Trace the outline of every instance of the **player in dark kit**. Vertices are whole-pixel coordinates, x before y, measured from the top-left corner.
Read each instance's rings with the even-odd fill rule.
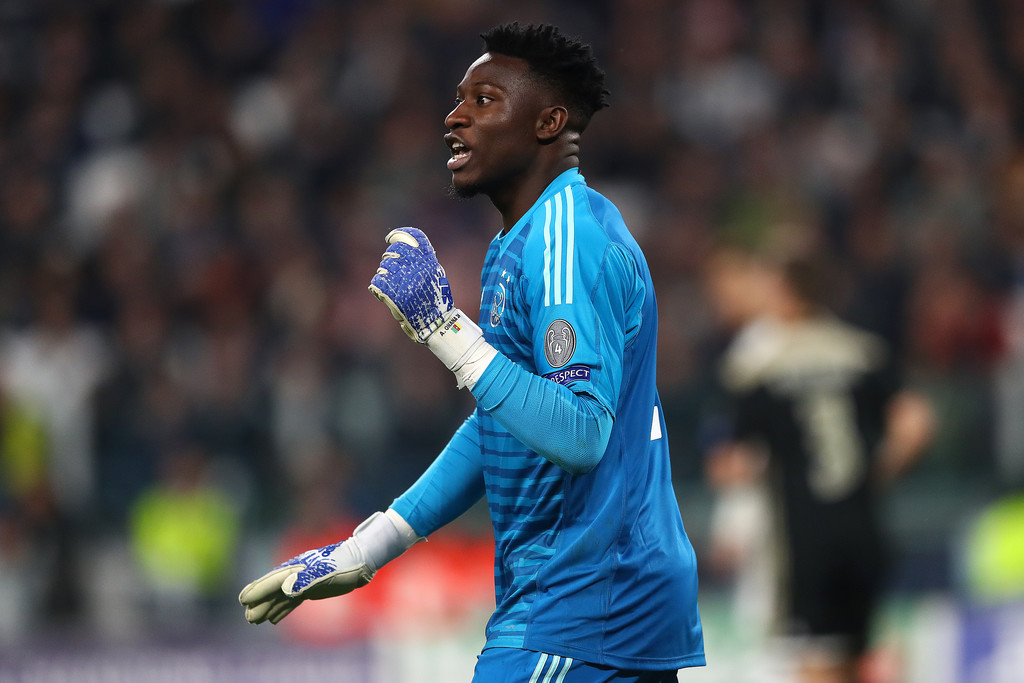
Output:
[[[733,395],[735,443],[718,451],[718,457],[741,449],[750,457],[767,456],[768,507],[776,513],[770,533],[777,538],[778,625],[794,644],[802,681],[857,681],[858,660],[867,646],[870,626],[886,571],[886,552],[876,508],[878,490],[905,470],[920,454],[932,436],[932,414],[924,399],[901,385],[897,364],[881,339],[838,320],[820,302],[826,291],[823,265],[807,258],[791,258],[768,266],[767,313],[745,328],[728,351],[724,363],[725,385]]]
[[[503,224],[487,251],[481,277],[483,296],[477,322],[457,308],[437,256],[422,230],[401,227],[386,236],[389,244],[370,290],[389,307],[405,332],[439,357],[478,401],[474,411],[421,478],[386,510],[365,521],[348,541],[303,554],[252,583],[239,596],[250,622],[279,621],[304,599],[337,596],[365,584],[382,565],[460,515],[485,495],[495,536],[495,604],[474,678],[478,682],[651,683],[675,681],[678,668],[704,665],[703,637],[697,607],[697,563],[682,523],[672,484],[664,419],[656,386],[657,307],[647,261],[614,204],[587,185],[578,168],[579,140],[593,113],[606,106],[604,78],[588,47],[551,27],[511,24],[484,33],[485,51],[469,68],[456,91],[456,105],[446,118],[453,188],[461,196],[485,195],[499,211]]]

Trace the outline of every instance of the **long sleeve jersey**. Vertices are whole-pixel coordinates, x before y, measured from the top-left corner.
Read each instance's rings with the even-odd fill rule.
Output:
[[[393,506],[420,533],[426,535],[458,516],[485,494],[495,537],[495,610],[487,624],[487,647],[515,647],[561,655],[621,669],[670,669],[704,664],[703,639],[697,604],[697,562],[683,525],[672,484],[665,424],[655,383],[657,311],[652,280],[644,256],[613,203],[589,187],[575,168],[559,175],[509,232],[494,237],[484,262],[479,323],[487,341],[499,351],[472,390],[478,406],[429,469]]]

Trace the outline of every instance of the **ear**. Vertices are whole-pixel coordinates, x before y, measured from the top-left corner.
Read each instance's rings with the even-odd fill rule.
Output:
[[[540,141],[544,142],[548,142],[554,139],[560,135],[567,125],[569,116],[566,108],[562,106],[553,106],[545,108],[541,111],[537,121],[537,136]]]

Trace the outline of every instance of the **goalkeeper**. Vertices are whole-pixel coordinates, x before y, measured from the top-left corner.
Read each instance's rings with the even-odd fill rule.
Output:
[[[393,312],[406,334],[439,357],[476,399],[477,406],[425,473],[385,511],[370,516],[348,540],[295,557],[247,586],[239,596],[249,622],[280,621],[303,601],[342,595],[369,582],[377,570],[487,496],[495,540],[495,609],[486,627],[486,642],[476,665],[475,681],[640,682],[676,681],[678,668],[704,665],[703,637],[697,606],[697,568],[672,487],[664,420],[655,384],[657,316],[653,284],[644,256],[613,203],[588,187],[578,168],[579,140],[593,114],[607,105],[604,78],[588,47],[551,27],[510,24],[483,33],[484,50],[457,87],[457,104],[446,120],[453,189],[460,196],[486,195],[501,214],[502,226],[484,258],[479,325],[455,305],[446,276],[426,235],[415,227],[394,229],[369,290]]]

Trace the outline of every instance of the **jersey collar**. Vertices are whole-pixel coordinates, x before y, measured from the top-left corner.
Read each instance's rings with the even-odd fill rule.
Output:
[[[538,207],[543,205],[548,199],[573,184],[585,184],[585,178],[579,171],[578,167],[574,167],[563,172],[553,179],[534,204],[515,224],[505,235],[499,234],[497,239],[501,242],[503,248],[514,241],[514,235],[521,231],[524,225],[531,221]]]

